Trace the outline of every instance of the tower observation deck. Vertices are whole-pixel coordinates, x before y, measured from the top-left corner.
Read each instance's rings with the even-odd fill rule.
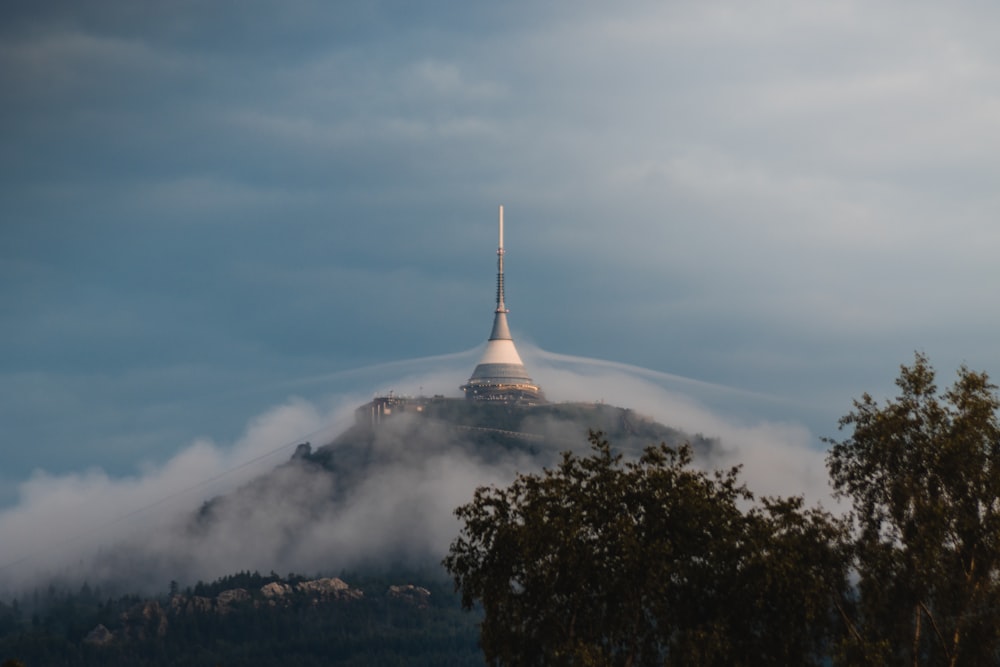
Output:
[[[499,209],[499,236],[496,308],[491,332],[486,349],[468,382],[460,387],[468,400],[528,403],[545,403],[544,394],[528,374],[514,344],[507,321],[507,310],[504,299],[503,262],[505,252],[503,245],[503,205]]]

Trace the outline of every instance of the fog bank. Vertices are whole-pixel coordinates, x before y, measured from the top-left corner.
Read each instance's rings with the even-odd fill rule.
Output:
[[[461,436],[430,423],[391,422],[379,433],[360,480],[322,471],[290,459],[298,443],[327,444],[353,422],[353,410],[371,397],[357,392],[312,399],[293,397],[249,420],[243,435],[231,444],[195,439],[161,465],[145,464],[128,476],[114,478],[98,468],[58,476],[39,471],[18,485],[17,504],[0,511],[0,591],[20,591],[55,577],[71,582],[125,581],[139,589],[164,590],[171,579],[188,584],[242,570],[312,573],[332,572],[400,559],[439,560],[459,528],[452,510],[470,499],[476,486],[508,483],[517,472],[536,469],[546,456],[531,458],[520,452],[486,458],[465,444]],[[745,483],[757,495],[803,495],[832,509],[819,441],[800,423],[754,418],[754,412],[773,412],[777,399],[611,362],[558,355],[523,344],[525,362],[551,401],[600,401],[631,409],[685,432],[718,439],[721,447],[699,465],[720,467],[743,463]],[[384,382],[384,368],[367,378],[359,371],[359,386],[370,385],[375,375],[383,391],[457,394],[467,355],[409,364],[395,381]]]

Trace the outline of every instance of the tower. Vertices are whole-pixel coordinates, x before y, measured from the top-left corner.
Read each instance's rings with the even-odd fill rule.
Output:
[[[492,329],[484,353],[467,383],[461,387],[467,399],[472,400],[531,403],[545,403],[544,394],[528,375],[514,344],[507,322],[508,309],[505,304],[503,262],[505,252],[503,245],[503,205],[499,209],[499,235],[496,307]]]

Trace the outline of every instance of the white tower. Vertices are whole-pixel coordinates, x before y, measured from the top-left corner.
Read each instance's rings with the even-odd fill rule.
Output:
[[[512,339],[507,321],[507,310],[504,299],[503,266],[504,251],[503,242],[503,205],[499,209],[499,227],[498,268],[496,306],[492,330],[484,353],[467,383],[461,387],[467,399],[478,400],[529,403],[540,403],[545,401],[543,393],[528,375]]]

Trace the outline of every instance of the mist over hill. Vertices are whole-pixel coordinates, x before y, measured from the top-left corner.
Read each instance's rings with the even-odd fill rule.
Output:
[[[237,571],[335,573],[347,569],[437,565],[459,527],[452,510],[470,499],[477,486],[509,483],[518,472],[532,472],[554,463],[561,451],[585,449],[588,429],[603,431],[623,452],[636,453],[649,444],[691,442],[707,464],[718,443],[665,425],[631,410],[600,403],[557,403],[531,406],[481,403],[442,397],[391,400],[384,413],[372,416],[372,403],[357,408],[351,425],[327,442],[300,443],[291,458],[232,490],[210,498],[197,511],[152,515],[116,539],[101,540],[95,550],[49,573],[47,577],[72,584],[84,581],[129,591],[161,591],[171,579],[185,584],[215,579]],[[27,581],[45,582],[41,571]]]
[[[589,400],[532,405],[475,402],[441,396],[409,398],[391,394],[360,406],[339,400],[333,410],[296,398],[251,420],[245,435],[228,450],[201,441],[190,445],[160,469],[150,469],[134,479],[111,481],[97,471],[74,477],[36,477],[24,486],[25,511],[0,514],[4,534],[24,538],[23,556],[0,570],[0,613],[18,633],[28,626],[28,608],[42,620],[37,651],[58,650],[105,665],[111,654],[131,660],[135,651],[155,651],[159,641],[185,646],[183,628],[219,624],[219,636],[247,638],[246,630],[264,622],[314,628],[321,635],[344,629],[310,621],[303,626],[297,608],[260,613],[255,591],[240,616],[184,620],[164,611],[170,627],[166,640],[155,637],[122,643],[132,625],[114,614],[146,616],[158,604],[166,611],[176,585],[190,598],[210,582],[231,582],[234,573],[288,573],[286,580],[343,576],[352,587],[366,580],[364,612],[381,621],[347,640],[350,646],[381,646],[387,636],[400,637],[401,627],[424,628],[412,636],[423,651],[464,649],[471,665],[482,659],[474,649],[476,620],[461,615],[440,561],[461,526],[452,513],[481,485],[506,485],[520,472],[533,472],[554,464],[563,450],[586,451],[588,430],[600,430],[627,457],[659,442],[694,445],[697,466],[708,470],[747,461],[750,487],[772,493],[776,484],[806,493],[818,455],[802,445],[808,440],[796,426],[762,421],[746,425],[730,421],[688,397],[606,368],[586,377],[550,367],[545,382],[563,396],[611,395],[639,410]],[[405,612],[384,625],[387,586],[426,586],[435,591],[432,611]],[[114,638],[111,648],[86,643],[100,622]],[[54,542],[31,528],[53,525],[71,537]],[[101,597],[83,612],[77,605],[98,589]],[[11,643],[12,654],[29,655],[31,643]],[[17,553],[18,541],[4,541],[0,553]],[[410,649],[401,644],[386,654],[393,660]],[[713,438],[667,425],[691,425]],[[309,634],[299,639],[312,647],[317,635]],[[290,432],[314,434],[288,441]],[[20,621],[14,601],[22,600]]]
[[[399,565],[419,567],[438,563],[458,528],[453,509],[468,501],[477,485],[508,483],[517,472],[535,471],[554,463],[560,451],[585,449],[588,429],[604,431],[622,451],[634,453],[651,444],[691,442],[706,460],[716,443],[700,436],[691,436],[627,409],[601,404],[553,404],[530,406],[480,403],[441,397],[425,399],[395,399],[387,413],[376,413],[372,403],[358,409],[355,424],[331,442],[314,447],[303,442],[291,460],[233,492],[207,502],[178,538],[189,546],[174,559],[173,568],[184,573],[211,572],[214,563],[232,563],[242,559],[246,569],[268,570],[277,562],[294,571],[320,572]]]
[[[376,566],[398,560],[430,562],[436,565],[459,527],[452,514],[480,485],[507,485],[517,472],[530,472],[552,463],[560,451],[585,449],[588,429],[604,430],[614,445],[629,455],[661,440],[673,445],[690,439],[700,454],[695,463],[706,470],[744,464],[743,478],[756,494],[804,494],[809,501],[830,505],[822,454],[809,430],[796,423],[742,415],[733,408],[735,400],[762,413],[779,406],[768,397],[608,362],[541,353],[527,345],[531,365],[551,396],[564,402],[513,408],[433,396],[397,405],[375,427],[358,391],[309,399],[294,396],[248,420],[244,433],[228,443],[198,438],[161,463],[145,463],[129,476],[112,476],[98,467],[67,474],[37,473],[19,484],[17,504],[0,511],[0,597],[61,581],[69,585],[112,583],[123,592],[158,592],[174,579],[184,586],[246,570],[334,574],[355,564]],[[396,380],[378,379],[378,385],[395,387],[398,396],[447,391],[468,364],[467,356],[407,362],[412,373]]]

